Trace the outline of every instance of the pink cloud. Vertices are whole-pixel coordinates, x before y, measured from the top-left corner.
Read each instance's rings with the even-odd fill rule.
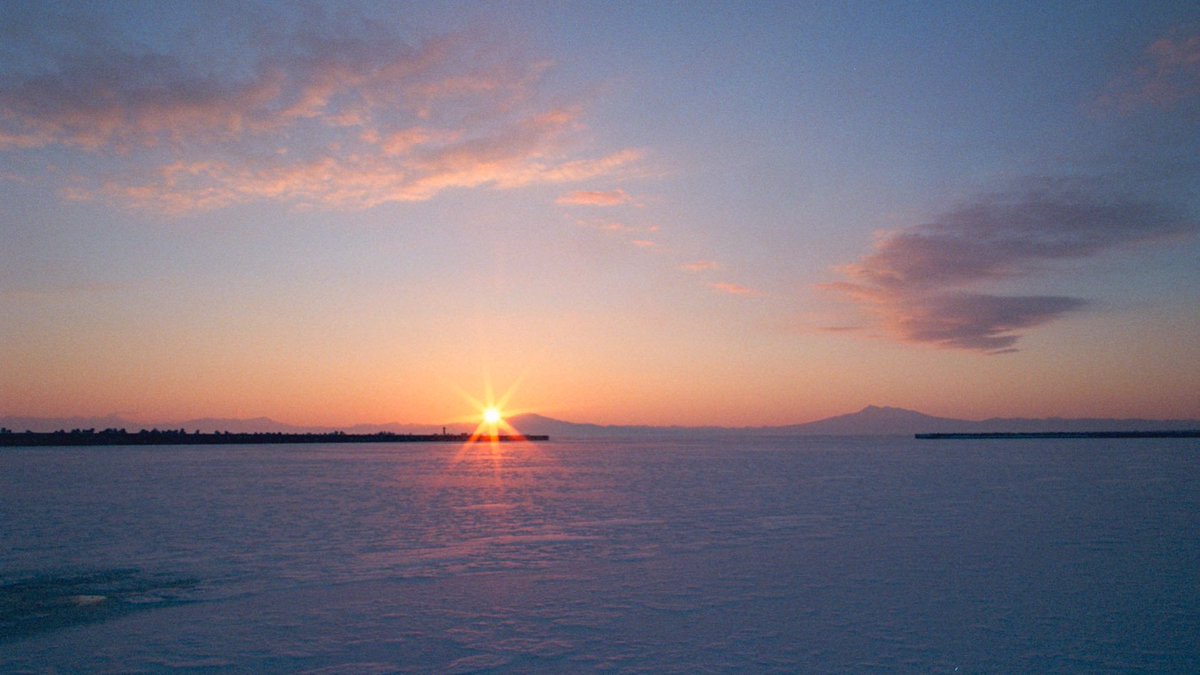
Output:
[[[706,260],[699,260],[693,262],[684,264],[680,266],[680,269],[690,272],[698,272],[709,271],[719,269],[719,264],[714,261]]]
[[[385,138],[377,140],[382,151],[385,156],[400,156],[409,154],[421,147],[439,143],[446,143],[455,141],[460,138],[460,134],[452,131],[436,130],[425,128],[419,126],[392,132]],[[370,142],[378,138],[376,134],[373,138],[368,138],[363,140]]]
[[[282,73],[268,68],[242,79],[222,81],[193,72],[175,58],[161,55],[136,55],[110,51],[93,60],[67,59],[56,70],[0,86],[0,113],[8,128],[6,133],[36,139],[40,145],[59,145],[89,149],[146,147],[198,136],[213,138],[234,136],[253,130],[278,126],[282,114],[271,106],[283,90]]]
[[[557,183],[578,182],[604,176],[610,176],[637,163],[643,159],[646,154],[642,149],[628,148],[598,158],[567,161],[555,166],[543,166],[541,174],[542,178],[540,182]]]
[[[577,226],[593,229],[601,232],[617,234],[642,234],[644,235],[657,233],[660,229],[657,225],[646,226],[632,225],[625,222],[601,219],[574,219],[573,221]]]
[[[761,292],[754,289],[737,284],[728,282],[714,282],[708,284],[708,287],[721,293],[738,296],[752,297],[761,295]]]
[[[123,160],[102,179],[78,175],[66,196],[76,199],[106,198],[128,206],[178,213],[217,208],[248,201],[273,200],[326,208],[368,208],[385,202],[426,200],[453,188],[515,189],[529,185],[567,183],[620,174],[640,162],[643,152],[630,148],[592,157],[578,155],[575,135],[583,127],[579,108],[540,106],[536,89],[549,63],[521,64],[454,35],[411,46],[400,41],[347,34],[295,36],[266,40],[255,66],[230,77],[210,75],[197,66],[167,55],[128,54],[109,47],[85,58],[47,55],[44,72],[0,83],[0,150],[32,150],[53,146]]]
[[[1012,350],[1023,331],[1054,320],[1087,304],[1084,299],[1060,296],[1000,296],[973,290],[979,285],[1003,279],[1035,277],[1040,267],[1055,260],[1084,258],[1127,245],[1172,236],[1195,229],[1195,225],[1156,203],[1105,195],[1106,190],[1065,187],[1061,182],[1041,181],[1020,192],[983,197],[940,216],[929,223],[881,236],[870,253],[857,262],[838,269],[848,280],[822,285],[860,307],[892,338],[898,341],[997,353]]]
[[[611,232],[622,232],[627,233],[640,231],[636,228],[619,222],[613,221],[612,222],[602,223],[599,227],[602,231]]]
[[[25,149],[40,148],[50,144],[50,141],[46,135],[34,132],[30,133],[7,133],[0,130],[0,150],[15,149]]]
[[[576,191],[561,196],[556,200],[556,204],[567,205],[609,207],[630,203],[633,198],[622,190],[618,189],[609,191]]]
[[[641,248],[655,248],[658,246],[655,242],[647,240],[632,240],[630,243],[635,246]]]
[[[1145,51],[1140,64],[1112,80],[1098,99],[1098,104],[1104,108],[1112,108],[1124,114],[1146,107],[1153,107],[1165,110],[1173,109],[1186,100],[1200,96],[1200,34],[1187,34],[1177,33],[1156,40]]]

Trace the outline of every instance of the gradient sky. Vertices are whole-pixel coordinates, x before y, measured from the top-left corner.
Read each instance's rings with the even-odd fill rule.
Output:
[[[1027,416],[1200,417],[1200,10],[1194,2],[430,3],[0,3],[0,415],[52,416],[119,414],[137,420],[267,416],[297,425],[446,421],[472,413],[463,396],[512,390],[508,408],[598,423],[759,425],[808,421],[877,403],[954,417]]]

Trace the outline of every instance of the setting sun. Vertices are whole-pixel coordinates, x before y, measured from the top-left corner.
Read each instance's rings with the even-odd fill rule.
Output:
[[[520,414],[520,409],[509,409],[508,404],[519,383],[521,378],[508,387],[502,396],[496,398],[489,378],[485,376],[484,388],[485,392],[483,398],[475,398],[461,389],[457,390],[464,400],[474,409],[474,413],[465,419],[472,420],[476,427],[469,437],[468,444],[483,439],[494,441],[501,440],[524,439],[523,435],[509,423],[505,414]]]

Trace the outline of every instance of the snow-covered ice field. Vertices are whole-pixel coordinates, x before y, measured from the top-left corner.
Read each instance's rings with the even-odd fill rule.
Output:
[[[904,438],[750,438],[688,441],[577,441],[469,447],[442,444],[30,449],[0,450],[0,672],[105,672],[210,671],[351,673],[516,671],[581,672],[847,671],[1002,672],[1117,670],[1200,672],[1200,447],[1195,440],[920,441]]]

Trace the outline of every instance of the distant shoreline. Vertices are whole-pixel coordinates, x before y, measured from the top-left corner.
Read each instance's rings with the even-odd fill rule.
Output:
[[[924,440],[997,440],[1020,439],[1081,439],[1144,438],[1200,438],[1200,430],[1163,431],[1107,431],[1085,432],[992,432],[970,433],[917,433],[914,438]]]
[[[102,430],[81,430],[46,432],[0,432],[0,447],[96,446],[153,445],[217,445],[252,444],[366,443],[492,442],[549,441],[549,435],[516,435],[512,434],[475,436],[466,433],[406,434],[383,432],[372,434],[263,432],[237,433],[225,432],[203,433],[180,430],[142,430],[138,432],[129,432],[119,429]]]

